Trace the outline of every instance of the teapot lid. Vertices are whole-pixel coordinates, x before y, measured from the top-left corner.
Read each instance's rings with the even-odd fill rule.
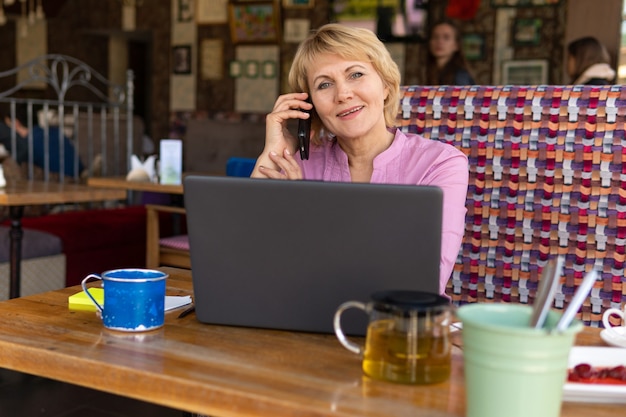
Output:
[[[427,311],[437,307],[446,306],[450,303],[448,299],[438,294],[420,291],[404,290],[388,290],[374,293],[371,297],[376,306],[375,308],[379,309],[384,306],[391,307],[402,310],[411,310],[421,312]]]

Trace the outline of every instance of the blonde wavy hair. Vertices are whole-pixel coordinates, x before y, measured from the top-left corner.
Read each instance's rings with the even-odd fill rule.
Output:
[[[344,59],[369,62],[381,78],[389,93],[384,104],[384,116],[387,127],[394,127],[399,109],[400,90],[399,89],[401,77],[397,64],[393,60],[385,45],[370,30],[333,23],[322,26],[313,32],[299,45],[288,76],[290,87],[293,91],[311,93],[307,82],[308,78],[308,70],[320,54],[336,54]],[[319,144],[324,134],[320,118],[313,111],[312,116],[312,128],[316,133],[313,142]]]

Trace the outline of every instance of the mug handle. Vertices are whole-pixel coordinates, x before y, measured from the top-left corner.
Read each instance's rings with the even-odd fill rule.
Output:
[[[346,337],[341,327],[341,316],[344,311],[350,308],[357,308],[362,310],[368,314],[370,309],[369,304],[356,301],[349,301],[345,302],[339,306],[335,313],[333,323],[334,331],[339,341],[345,348],[354,353],[361,355],[363,352],[363,347],[352,342]]]
[[[82,280],[81,285],[83,290],[93,303],[99,311],[101,313],[103,312],[103,308],[95,299],[90,293],[86,285],[89,280],[89,279],[93,278],[101,280],[102,279],[100,275],[94,274],[90,274]]]
[[[609,320],[610,316],[615,315],[620,316],[623,320],[625,319],[623,311],[619,309],[615,308],[610,308],[605,311],[602,318],[604,328],[610,329],[610,328],[614,327],[610,322]]]

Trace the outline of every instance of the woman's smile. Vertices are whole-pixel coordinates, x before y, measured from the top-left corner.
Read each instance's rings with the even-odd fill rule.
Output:
[[[357,117],[365,106],[360,105],[362,106],[359,106],[353,107],[345,111],[340,112],[337,116],[344,119],[352,119]]]

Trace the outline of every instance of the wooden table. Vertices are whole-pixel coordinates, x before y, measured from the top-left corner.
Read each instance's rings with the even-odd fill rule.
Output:
[[[111,188],[132,191],[152,192],[174,194],[183,194],[183,185],[181,184],[177,185],[165,184],[141,181],[129,181],[124,177],[92,177],[87,180],[87,184],[92,187]]]
[[[152,332],[129,334],[105,330],[95,313],[67,310],[67,297],[80,289],[73,287],[46,293],[0,302],[0,367],[37,375],[191,412],[223,417],[260,416],[434,416],[465,416],[465,408],[462,357],[459,332],[454,335],[453,369],[450,381],[430,386],[410,386],[374,381],[362,375],[359,358],[342,347],[333,335],[313,334],[208,325],[199,323],[193,314],[178,319],[180,310],[166,313],[165,327]],[[624,414],[624,405],[563,403],[562,417],[614,417]],[[169,273],[168,295],[192,295],[191,271],[161,268]],[[578,338],[577,344],[603,345],[596,329],[587,328]]]
[[[87,185],[94,187],[121,189],[129,191],[155,192],[157,193],[176,194],[183,195],[183,185],[162,184],[144,181],[129,181],[123,176],[119,176],[117,177],[92,177],[87,180]],[[225,174],[221,173],[196,172],[183,172],[183,177],[190,175],[199,175],[222,176]]]
[[[9,207],[11,225],[10,232],[10,277],[9,294],[10,298],[20,297],[21,267],[21,242],[23,234],[21,222],[24,207],[30,205],[40,205],[89,202],[126,199],[126,192],[122,190],[106,189],[97,189],[83,185],[65,183],[34,181],[20,181],[16,182],[9,182],[0,192],[0,204]]]

